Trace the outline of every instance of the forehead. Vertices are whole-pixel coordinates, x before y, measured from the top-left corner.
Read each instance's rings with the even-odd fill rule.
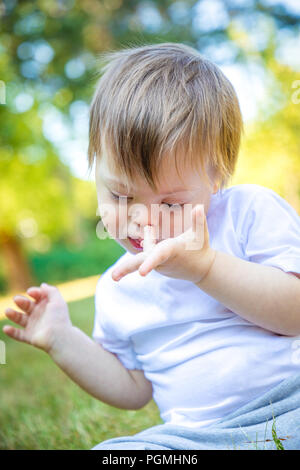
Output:
[[[178,168],[176,170],[175,159],[169,156],[164,158],[160,166],[158,178],[160,180],[156,182],[157,190],[155,193],[162,194],[179,193],[193,189],[199,189],[203,186],[203,182],[199,173],[187,163],[184,163],[184,159],[177,159]],[[125,175],[121,175],[113,165],[112,161],[108,158],[106,153],[103,153],[100,159],[96,161],[96,179],[100,180],[117,188],[126,189],[130,192],[135,193],[139,192],[148,193],[152,193],[154,192],[142,176],[136,174],[133,181],[129,181]]]

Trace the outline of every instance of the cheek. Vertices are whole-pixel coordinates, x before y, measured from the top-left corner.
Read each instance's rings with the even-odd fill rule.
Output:
[[[175,237],[178,236],[187,231],[191,229],[192,225],[192,210],[194,206],[193,204],[189,203],[188,203],[181,207],[179,211],[174,213],[171,220],[172,221],[171,226],[173,231],[173,235],[171,235]]]
[[[160,239],[173,238],[178,236],[182,234],[185,230],[184,215],[184,211],[182,207],[179,210],[173,211],[162,213],[160,213],[159,222],[159,230],[160,234],[159,237]]]
[[[98,206],[98,210],[101,221],[107,231],[112,238],[117,238],[118,222],[118,216],[117,211],[113,204],[110,203],[112,202],[107,201],[103,198],[99,204]]]
[[[106,198],[105,201],[104,197],[99,205],[99,214],[101,218],[103,224],[105,228],[111,237],[115,239],[127,239],[127,208],[123,207],[117,203],[111,201],[111,198]]]
[[[174,232],[173,236],[175,237],[180,235],[186,230],[185,223],[184,209],[183,208],[176,212],[175,211],[173,218],[172,217],[173,228],[173,232]]]

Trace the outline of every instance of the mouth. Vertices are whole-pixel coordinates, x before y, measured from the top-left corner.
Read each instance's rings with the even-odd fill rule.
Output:
[[[141,245],[140,246],[140,242],[144,239],[134,239],[130,237],[128,237],[128,239],[134,248],[138,249],[142,251],[143,249]]]

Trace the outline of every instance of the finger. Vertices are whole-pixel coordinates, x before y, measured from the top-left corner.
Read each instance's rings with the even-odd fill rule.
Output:
[[[63,297],[60,291],[56,286],[50,285],[46,283],[42,283],[41,286],[42,295],[46,297],[50,300],[62,300],[64,301]]]
[[[22,310],[28,314],[30,314],[32,311],[35,305],[35,301],[34,303],[31,299],[29,299],[24,296],[20,295],[16,295],[13,299],[17,306]]]
[[[152,250],[151,254],[147,257],[140,267],[139,272],[142,276],[146,276],[152,269],[154,269],[165,262],[171,256],[173,248],[171,244],[167,243],[160,242],[157,246],[156,244],[157,249]]]
[[[192,229],[194,236],[194,241],[198,243],[198,244],[202,246],[204,241],[204,221],[205,217],[204,212],[204,208],[203,204],[198,204],[193,208],[192,215]]]
[[[144,239],[142,243],[143,249],[144,252],[148,252],[152,250],[152,249],[156,244],[156,240],[154,227],[149,225],[148,225],[144,227]]]
[[[5,334],[18,341],[24,342],[28,343],[29,341],[27,340],[25,330],[21,329],[15,328],[9,325],[5,325],[2,330]]]
[[[112,272],[112,276],[113,280],[118,281],[124,276],[132,272],[136,271],[144,260],[145,258],[145,254],[143,253],[138,253],[129,260],[125,263],[119,266]]]
[[[42,297],[44,295],[40,287],[36,287],[34,286],[29,288],[28,287],[27,291],[26,291],[29,296],[33,298],[38,302]]]
[[[27,315],[10,308],[8,308],[5,310],[5,314],[8,319],[21,326],[26,327],[28,322],[28,317]]]

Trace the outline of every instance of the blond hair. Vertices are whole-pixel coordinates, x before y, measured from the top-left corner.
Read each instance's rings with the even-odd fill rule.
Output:
[[[103,74],[99,80],[90,109],[88,161],[90,170],[96,158],[100,158],[104,148],[117,171],[124,176],[127,183],[134,180],[135,174],[144,177],[150,186],[156,190],[156,183],[159,179],[159,166],[165,155],[172,155],[178,173],[177,156],[179,154],[196,169],[201,168],[201,172],[207,182],[211,183],[207,174],[207,167],[212,169],[215,181],[219,181],[219,186],[222,190],[228,183],[229,178],[233,175],[238,155],[243,124],[238,99],[231,83],[217,66],[191,47],[175,43],[163,43],[138,47],[132,47],[118,51],[105,53],[100,56]]]

